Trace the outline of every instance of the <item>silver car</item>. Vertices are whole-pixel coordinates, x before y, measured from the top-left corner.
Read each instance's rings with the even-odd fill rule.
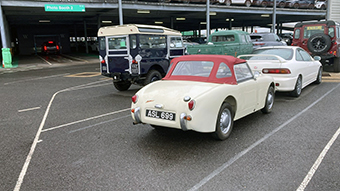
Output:
[[[254,33],[250,34],[251,39],[253,43],[253,48],[255,49],[260,47],[269,46],[287,46],[287,43],[284,41],[274,33]]]

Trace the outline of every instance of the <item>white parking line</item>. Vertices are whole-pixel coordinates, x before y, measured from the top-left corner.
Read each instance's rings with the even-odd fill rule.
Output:
[[[38,57],[42,60],[46,62],[47,64],[51,66],[52,65],[54,65],[48,61],[40,56],[38,54],[37,57]]]
[[[328,143],[320,154],[319,156],[304,179],[297,190],[298,191],[303,191],[306,187],[321,163],[323,159],[332,145],[339,135],[340,133],[340,126],[339,128]]]
[[[75,90],[84,89],[88,87],[86,86],[95,87],[95,84],[98,84],[97,86],[101,86],[104,84],[99,84],[97,83],[101,83],[104,81],[95,81],[97,82],[92,82],[90,83],[72,87],[58,91],[54,94],[53,95],[49,102],[49,103],[45,111],[45,113],[39,127],[35,137],[34,139],[28,155],[27,156],[25,162],[21,171],[14,189],[14,191],[19,191],[21,187],[22,183],[27,171],[29,165],[36,147],[38,142],[39,142],[39,138],[46,121],[48,115],[53,101],[58,94],[64,92]]]
[[[131,115],[127,115],[120,117],[116,118],[106,121],[105,121],[98,123],[88,126],[77,129],[69,132],[69,134],[72,133],[84,130],[90,128],[100,125],[110,122],[111,122],[121,119],[128,117],[131,117]]]
[[[32,108],[24,109],[18,110],[19,114],[21,112],[24,112],[34,110],[40,109],[42,107],[34,107]]]
[[[130,108],[125,108],[127,109],[124,109],[108,113],[92,117],[80,120],[65,124],[57,126],[42,130],[42,132],[44,132],[57,129],[71,125],[87,121],[103,117],[110,115],[115,114],[126,111],[130,110]]]
[[[340,86],[340,84],[339,84],[333,88],[318,99],[310,105],[293,117],[275,129],[271,132],[267,134],[262,138],[257,141],[244,150],[239,153],[232,158],[221,166],[213,171],[212,173],[205,177],[198,183],[188,190],[189,191],[195,191],[197,190],[204,185],[209,181],[231,165],[254,148],[263,142],[291,122],[307,111],[316,104],[318,103],[325,97],[333,91]]]

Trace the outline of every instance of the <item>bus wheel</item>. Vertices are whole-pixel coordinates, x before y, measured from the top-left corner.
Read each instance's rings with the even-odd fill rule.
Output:
[[[127,81],[120,81],[118,82],[113,82],[115,88],[120,91],[124,91],[128,90],[131,85],[131,82]]]
[[[162,79],[162,76],[160,72],[156,70],[150,70],[148,73],[144,82],[144,85],[146,85],[152,82]]]

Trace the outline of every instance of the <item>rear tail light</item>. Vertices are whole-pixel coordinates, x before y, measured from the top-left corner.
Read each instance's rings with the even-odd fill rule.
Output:
[[[47,50],[47,46],[45,46],[42,48],[46,51]]]
[[[183,119],[189,121],[193,120],[192,119],[192,118],[189,114],[188,116],[184,116]]]
[[[48,41],[49,44],[53,44],[53,41]]]
[[[56,44],[56,49],[59,50],[59,46],[57,45]]]
[[[101,60],[101,63],[104,64],[105,64],[105,60]]]
[[[188,102],[188,107],[191,111],[192,110],[194,109],[196,104],[194,100],[190,100],[192,101]]]
[[[284,68],[280,69],[282,68],[278,69],[264,69],[263,68],[262,73],[267,74],[289,74],[292,72],[288,69]]]
[[[254,43],[254,45],[259,46],[265,45],[265,43]]]
[[[336,56],[337,55],[337,51],[330,51],[329,54],[332,54]]]
[[[138,97],[139,96],[136,95],[132,96],[132,102],[135,103],[137,102],[138,98]]]
[[[132,60],[132,64],[137,64],[139,63],[135,60]]]

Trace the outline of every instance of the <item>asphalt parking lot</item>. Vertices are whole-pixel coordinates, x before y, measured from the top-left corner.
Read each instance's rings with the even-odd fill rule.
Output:
[[[338,135],[340,131],[339,115],[340,73],[324,72],[322,84],[317,85],[313,84],[305,88],[299,98],[294,98],[282,93],[276,93],[273,112],[267,115],[258,112],[237,121],[230,137],[225,141],[216,141],[208,134],[171,130],[157,131],[147,125],[132,125],[130,110],[131,97],[141,86],[132,86],[128,91],[120,92],[113,88],[112,81],[99,74],[98,58],[81,55],[73,55],[66,57],[43,59],[36,56],[24,58],[25,63],[18,61],[18,66],[10,69],[0,69],[0,125],[1,131],[0,140],[0,190],[271,190],[338,190],[340,185],[340,139]]]

